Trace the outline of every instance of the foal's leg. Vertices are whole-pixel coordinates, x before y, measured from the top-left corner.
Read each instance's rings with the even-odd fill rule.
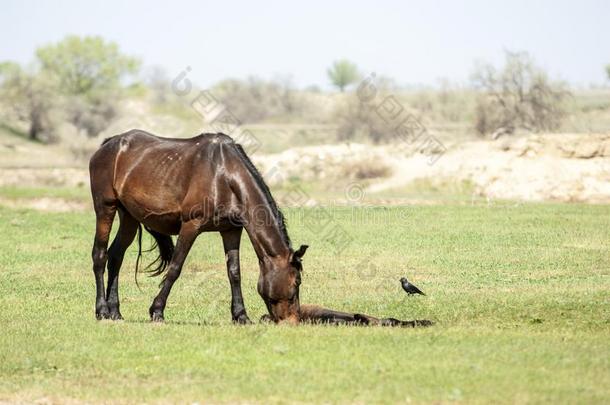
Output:
[[[110,233],[116,210],[116,206],[101,203],[96,207],[96,229],[94,242],[92,252],[93,268],[96,284],[96,300],[95,311],[97,319],[106,319],[110,317],[110,314],[104,291],[104,271],[107,259],[107,249]]]
[[[117,320],[123,319],[119,309],[120,305],[118,291],[118,276],[123,260],[125,252],[134,240],[138,227],[138,223],[130,214],[119,208],[120,226],[118,232],[108,251],[108,282],[106,299],[110,315],[110,319]]]
[[[189,252],[192,245],[199,233],[196,225],[192,222],[187,222],[182,225],[176,244],[172,258],[169,264],[167,273],[162,282],[161,290],[153,301],[149,311],[152,322],[161,322],[165,319],[163,313],[165,308],[168,296],[174,283],[179,276],[184,262]]]
[[[234,230],[226,231],[221,233],[223,241],[228,274],[231,288],[232,299],[231,304],[231,312],[233,321],[241,324],[252,323],[247,315],[243,299],[241,288],[241,280],[240,271],[239,252],[242,228],[238,228]]]

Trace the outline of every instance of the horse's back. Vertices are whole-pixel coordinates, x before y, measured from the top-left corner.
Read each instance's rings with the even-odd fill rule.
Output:
[[[120,167],[127,165],[131,170],[134,166],[155,163],[155,158],[164,158],[169,161],[183,159],[188,155],[204,149],[207,144],[215,143],[215,138],[223,139],[223,143],[233,142],[231,138],[222,134],[203,134],[190,138],[167,138],[157,136],[142,130],[133,129],[124,133],[113,136],[104,140],[98,149],[92,156],[90,160],[90,172],[92,176],[96,173],[107,171],[112,168],[114,179]]]
[[[157,144],[185,144],[201,136],[201,135],[191,138],[170,138],[160,137],[143,130],[133,129],[126,132],[105,139],[100,146],[98,152],[107,149],[111,149],[116,153],[122,146],[122,151],[125,151],[130,148],[146,146],[151,146]],[[95,153],[92,158],[95,158]]]
[[[215,154],[218,144],[233,142],[230,137],[220,134],[204,134],[191,138],[162,138],[140,130],[133,130],[107,139],[92,158],[90,165],[92,191],[95,200],[96,194],[101,194],[107,199],[113,198],[129,211],[131,215],[143,223],[146,218],[155,217],[159,220],[175,223],[179,219],[187,193],[195,191],[202,196],[206,194],[204,178],[214,178],[213,173],[216,169]]]
[[[143,130],[131,129],[133,130],[104,139],[97,151],[92,156],[90,160],[90,173],[101,171],[113,161],[121,148],[125,149],[125,146],[133,143],[140,144],[149,144],[160,138]]]

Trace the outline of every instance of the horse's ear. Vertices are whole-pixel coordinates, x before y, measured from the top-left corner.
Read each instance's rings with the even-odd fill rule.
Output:
[[[308,248],[308,245],[301,245],[298,250],[293,253],[291,259],[291,263],[300,262],[303,256]]]

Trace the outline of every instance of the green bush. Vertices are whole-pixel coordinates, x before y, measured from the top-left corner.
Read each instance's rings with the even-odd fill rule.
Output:
[[[135,74],[139,68],[139,60],[121,53],[116,43],[104,41],[101,37],[87,37],[69,36],[57,43],[44,46],[36,50],[36,63],[27,69],[11,62],[0,63],[0,101],[12,107],[18,120],[28,122],[30,138],[38,140],[50,140],[53,136],[53,129],[49,116],[52,109],[62,114],[62,118],[72,123],[80,132],[90,136],[95,136],[106,127],[114,117],[116,99],[121,95],[125,78]]]

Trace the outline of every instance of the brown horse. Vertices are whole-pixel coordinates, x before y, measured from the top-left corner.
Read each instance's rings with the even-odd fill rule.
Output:
[[[393,318],[378,318],[368,315],[357,313],[353,313],[338,311],[321,307],[316,305],[309,305],[305,304],[300,306],[300,320],[305,322],[314,323],[333,324],[337,325],[341,324],[352,325],[375,326],[408,327],[430,326],[434,323],[429,320],[416,320],[404,321]],[[263,316],[262,320],[270,320],[268,316]]]
[[[118,277],[125,252],[138,233],[141,254],[141,225],[155,238],[159,251],[158,266],[151,274],[158,275],[166,271],[160,290],[149,310],[151,321],[164,321],[164,311],[169,293],[197,236],[203,232],[221,232],[232,294],[231,311],[233,321],[240,323],[249,323],[241,292],[239,252],[242,229],[246,229],[259,261],[260,273],[257,288],[267,307],[271,320],[296,323],[300,320],[299,289],[302,267],[301,260],[307,248],[305,244],[294,250],[286,230],[284,219],[262,178],[240,145],[224,134],[204,134],[188,139],[173,139],[161,138],[140,130],[133,130],[107,139],[91,158],[90,165],[91,188],[96,218],[96,229],[92,255],[96,287],[95,313],[98,319],[123,319],[119,310]],[[114,218],[117,211],[120,219],[119,230],[109,249],[107,247]],[[104,270],[108,264],[108,282],[106,292],[104,286]],[[171,235],[178,235],[175,247]]]

